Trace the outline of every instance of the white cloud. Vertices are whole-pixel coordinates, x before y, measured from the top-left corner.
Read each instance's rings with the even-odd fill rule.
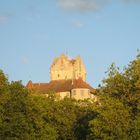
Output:
[[[81,22],[79,21],[74,21],[73,23],[72,21],[72,26],[76,28],[81,28],[85,25]]]
[[[96,11],[100,9],[108,0],[58,0],[60,7],[64,8],[65,9],[71,10],[86,11]]]
[[[104,7],[104,5],[110,3],[110,2],[114,2],[114,0],[57,0],[60,7],[66,10],[74,10],[82,12],[93,11],[97,11]],[[118,0],[121,2],[128,3],[132,3],[130,4],[135,3],[140,3],[140,0]]]

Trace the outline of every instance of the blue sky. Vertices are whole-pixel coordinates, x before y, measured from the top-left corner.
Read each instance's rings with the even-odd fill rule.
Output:
[[[105,76],[105,73],[112,62],[114,62],[121,68],[135,58],[138,49],[140,49],[140,0],[19,0],[0,0],[0,67],[8,76],[10,80],[22,80],[25,85],[30,79],[34,82],[48,82],[50,78],[49,75],[49,69],[54,57],[58,56],[62,53],[67,53],[72,58],[78,55],[81,56],[86,66],[87,74],[87,81],[96,88]]]

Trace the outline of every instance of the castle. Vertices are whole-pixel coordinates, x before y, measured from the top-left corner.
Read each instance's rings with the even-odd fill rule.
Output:
[[[86,81],[86,72],[85,67],[80,57],[81,56],[76,57],[76,59],[69,60],[69,59],[66,55],[62,54],[59,58],[54,59],[54,61],[51,66],[50,72],[51,80],[61,80],[76,79],[82,78],[83,81]]]
[[[47,96],[49,92],[54,92],[55,95],[62,99],[66,97],[73,98],[79,100],[81,100],[91,98],[96,100],[95,89],[87,83],[86,82],[86,70],[84,64],[81,59],[80,56],[78,56],[74,59],[69,59],[69,57],[64,54],[63,54],[59,57],[54,59],[50,69],[50,82],[48,83],[34,83],[30,80],[27,85],[26,87],[31,90],[33,90],[38,94],[44,94]]]

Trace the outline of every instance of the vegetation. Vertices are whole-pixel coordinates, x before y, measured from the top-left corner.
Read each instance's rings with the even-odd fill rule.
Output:
[[[36,95],[29,91],[20,82],[13,82],[9,83],[7,78],[3,71],[0,71],[0,139],[3,140],[64,140],[132,140],[140,140],[140,56],[136,56],[138,57],[128,65],[129,66],[122,71],[124,72],[120,72],[113,63],[108,71],[108,77],[103,80],[103,85],[98,88],[98,102],[92,102],[87,100],[83,101],[77,101],[70,99],[56,100],[52,93],[48,98],[42,95]]]

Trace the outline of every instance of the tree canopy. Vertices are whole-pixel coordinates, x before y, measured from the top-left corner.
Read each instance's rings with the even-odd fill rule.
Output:
[[[92,140],[121,140],[119,139],[128,140],[140,140],[140,56],[138,55],[124,70],[120,72],[118,68],[113,63],[108,71],[108,75],[106,79],[103,80],[103,84],[97,89],[97,93],[98,99],[96,102],[90,101],[92,100],[77,101],[73,99],[66,98],[63,100],[56,100],[55,93],[50,93],[49,98],[41,94],[35,94],[22,85],[21,81],[15,82],[9,82],[7,77],[1,69],[0,72],[0,140],[23,140],[27,139],[40,140]]]

